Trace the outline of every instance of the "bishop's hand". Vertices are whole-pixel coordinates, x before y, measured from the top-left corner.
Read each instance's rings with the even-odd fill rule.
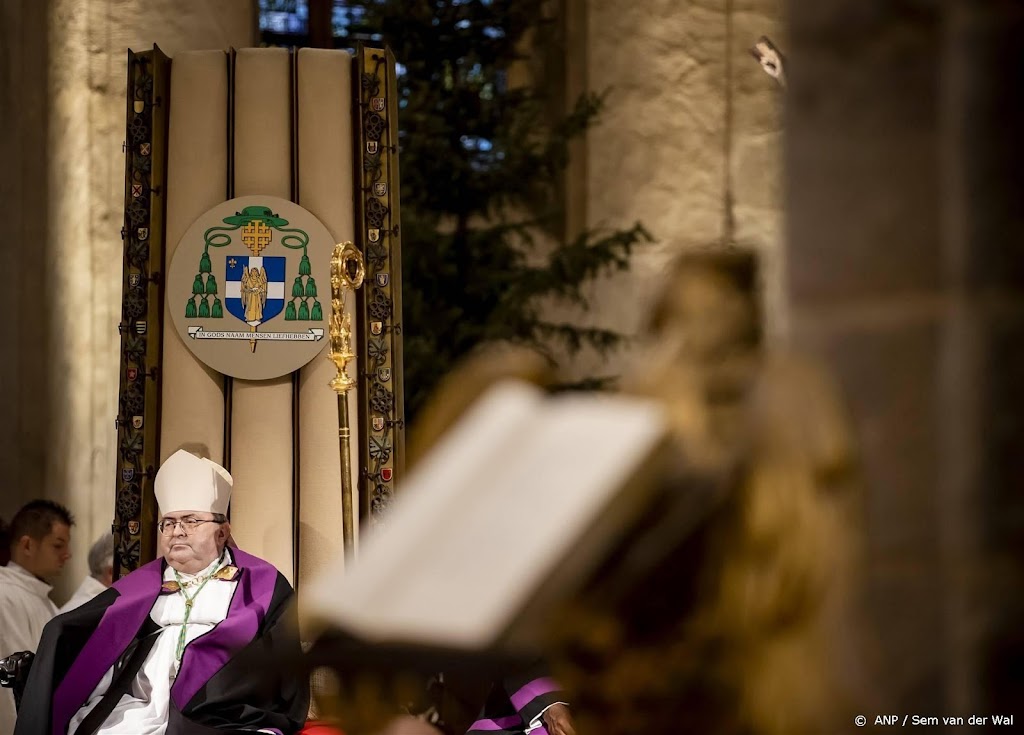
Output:
[[[29,651],[22,651],[0,659],[0,687],[13,689],[16,709],[19,705],[25,687],[35,654]]]

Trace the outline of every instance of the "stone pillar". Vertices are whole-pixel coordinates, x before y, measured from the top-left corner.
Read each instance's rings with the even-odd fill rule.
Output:
[[[730,42],[727,50],[730,64],[728,98],[730,103],[727,144],[723,154],[730,169],[732,215],[735,242],[754,249],[759,255],[767,335],[773,340],[784,337],[788,332],[789,319],[785,286],[785,253],[782,241],[785,211],[782,191],[783,175],[782,124],[784,93],[777,83],[766,74],[750,53],[750,49],[762,35],[766,35],[784,51],[788,48],[782,0],[732,0],[729,26]]]
[[[621,227],[642,221],[657,241],[636,251],[630,271],[597,282],[590,290],[592,309],[586,314],[565,317],[618,330],[629,336],[637,333],[665,274],[667,263],[684,250],[728,240],[726,222],[731,218],[736,243],[754,248],[764,256],[770,333],[783,333],[786,322],[779,240],[781,233],[781,90],[750,56],[749,48],[764,33],[784,47],[781,0],[738,0],[722,3],[704,3],[693,0],[638,0],[629,3],[593,0],[582,9],[572,0],[564,2],[569,38],[578,37],[574,24],[586,23],[585,48],[570,45],[569,65],[585,63],[585,74],[576,74],[592,92],[608,91],[606,110],[586,136],[585,161],[570,175],[585,176],[585,202],[571,202],[589,229]],[[628,348],[607,362],[594,355],[583,354],[574,363],[576,375],[616,374],[628,357]]]
[[[3,136],[4,159],[18,162],[15,181],[4,183],[2,210],[15,213],[15,233],[0,240],[0,260],[15,291],[4,289],[0,337],[6,345],[18,344],[16,359],[1,368],[5,411],[0,423],[0,486],[4,487],[2,514],[33,497],[45,496],[67,503],[80,520],[73,543],[74,559],[54,597],[60,600],[85,572],[88,543],[111,525],[113,514],[119,351],[122,245],[119,233],[123,214],[126,58],[128,47],[138,50],[157,44],[168,56],[189,49],[253,46],[257,38],[256,4],[250,0],[231,0],[213,3],[202,0],[53,0],[27,3],[10,0],[4,3],[4,19],[17,11],[17,22],[3,23],[3,110],[25,110],[13,122],[22,135]],[[6,104],[9,93],[17,104]]]
[[[820,0],[814,4],[790,2],[789,101],[786,130],[789,235],[787,261],[794,340],[827,359],[844,384],[861,447],[866,485],[866,608],[878,655],[877,687],[900,712],[966,715],[1021,701],[1008,698],[1010,644],[1020,656],[1019,609],[1008,606],[1013,580],[1020,578],[1024,468],[1021,447],[1024,394],[1021,389],[1024,266],[1019,255],[1024,226],[1016,214],[1024,193],[1020,64],[1024,11],[1017,2],[922,2],[882,0]]]
[[[943,203],[948,234],[945,252],[948,283],[957,300],[956,328],[958,339],[950,351],[960,370],[952,371],[946,385],[952,399],[942,423],[954,438],[956,464],[945,483],[943,528],[947,535],[950,588],[950,650],[962,660],[952,662],[957,678],[949,682],[955,705],[961,702],[981,712],[1019,712],[1024,695],[1021,662],[1024,658],[1024,583],[1024,382],[1024,217],[1020,216],[1024,193],[1024,98],[1020,95],[1024,85],[1024,5],[1014,0],[954,0],[947,2],[942,111],[947,188]]]
[[[45,3],[4,0],[0,6],[0,158],[4,173],[0,177],[0,210],[4,221],[0,238],[0,272],[5,276],[0,291],[0,348],[5,356],[0,361],[0,516],[9,521],[25,497],[43,494],[47,452],[49,401],[46,373],[50,360],[46,336],[52,305],[44,277],[44,247],[47,237],[47,187],[46,154],[48,59]]]

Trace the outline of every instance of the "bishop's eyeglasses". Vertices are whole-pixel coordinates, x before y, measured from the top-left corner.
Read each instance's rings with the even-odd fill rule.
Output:
[[[179,524],[186,535],[191,535],[199,525],[206,523],[212,523],[223,524],[224,520],[214,519],[199,519],[192,517],[188,517],[177,520],[171,519],[161,520],[158,525],[159,532],[164,535],[171,535]]]

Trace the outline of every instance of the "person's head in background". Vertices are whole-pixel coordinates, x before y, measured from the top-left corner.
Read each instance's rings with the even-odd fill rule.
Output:
[[[104,533],[91,547],[88,556],[88,562],[90,575],[105,586],[110,587],[113,582],[113,568],[114,538],[112,534]]]
[[[19,565],[38,578],[49,580],[58,576],[71,555],[70,548],[70,533],[75,519],[65,506],[49,500],[33,500],[21,508],[12,519],[9,531],[11,561]]]

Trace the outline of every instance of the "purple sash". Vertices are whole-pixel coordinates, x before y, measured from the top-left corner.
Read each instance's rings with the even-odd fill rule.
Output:
[[[112,585],[120,594],[106,610],[98,625],[54,692],[52,706],[52,735],[65,735],[71,719],[135,637],[150,613],[161,588],[164,560],[157,558]],[[241,571],[226,619],[188,645],[183,656],[180,674],[170,691],[176,707],[183,710],[192,698],[231,657],[254,639],[271,603],[278,571],[270,564],[238,549],[231,549],[234,562]]]

